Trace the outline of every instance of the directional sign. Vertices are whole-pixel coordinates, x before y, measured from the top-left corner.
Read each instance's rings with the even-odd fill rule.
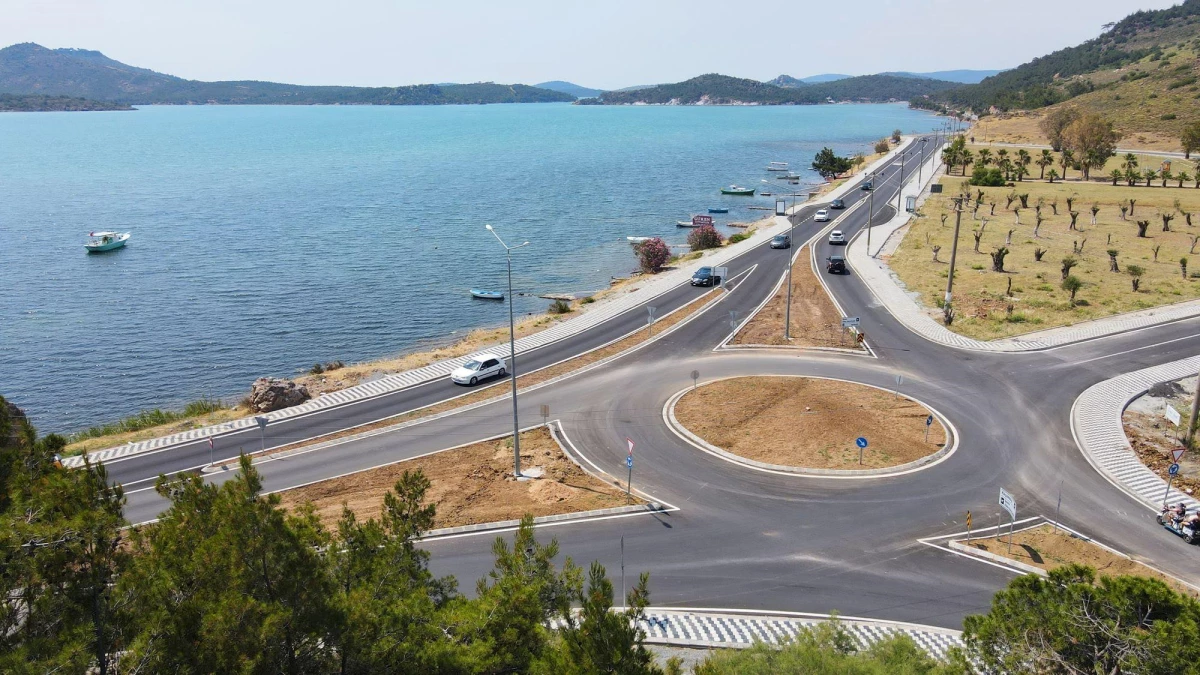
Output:
[[[901,385],[903,382],[903,376],[898,374],[896,377],[896,382],[897,386]]]
[[[1172,450],[1171,452],[1174,463],[1178,463],[1184,454],[1187,449],[1183,447],[1179,447]]]
[[[632,457],[635,444],[632,440],[627,437],[628,453],[628,457]]]
[[[860,324],[860,317],[843,317],[841,320],[841,324],[843,328],[858,327]]]
[[[932,425],[933,421],[933,416],[929,415],[926,419],[925,423],[927,427]]]
[[[628,456],[625,462],[627,467],[631,469],[633,467],[633,463],[634,461],[632,455]]]
[[[256,416],[254,419],[260,428],[264,430],[268,423],[268,418],[261,416]]]
[[[1168,405],[1165,410],[1164,414],[1166,418],[1175,425],[1178,426],[1181,422],[1181,418],[1179,412],[1172,406]]]
[[[1170,476],[1176,476],[1179,470],[1179,465],[1175,463],[1170,465],[1168,471]]]
[[[1011,518],[1015,519],[1016,509],[1015,498],[1003,488],[1001,487],[999,495],[999,505],[1010,514]]]
[[[864,437],[858,437],[855,442],[859,448],[864,448],[868,447],[868,440]]]

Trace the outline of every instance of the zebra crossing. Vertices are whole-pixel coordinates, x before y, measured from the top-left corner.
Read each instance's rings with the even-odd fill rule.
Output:
[[[771,616],[722,613],[719,609],[709,612],[682,610],[650,609],[640,627],[646,632],[647,642],[685,646],[712,647],[747,647],[758,641],[776,644],[792,639],[803,629],[826,622],[830,618],[818,616]],[[919,646],[934,657],[945,658],[950,648],[962,645],[961,632],[953,630],[905,623],[839,618],[840,623],[862,648],[898,634],[908,635]]]

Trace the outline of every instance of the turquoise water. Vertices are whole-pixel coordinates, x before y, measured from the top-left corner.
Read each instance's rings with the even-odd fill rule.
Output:
[[[260,375],[291,375],[321,360],[357,361],[395,354],[467,329],[506,321],[504,305],[469,299],[470,287],[504,289],[504,255],[483,224],[490,223],[511,243],[532,242],[514,256],[515,290],[529,294],[596,291],[635,266],[626,235],[660,236],[680,244],[687,234],[673,223],[717,205],[731,208],[718,222],[754,220],[764,214],[746,205],[773,205],[773,198],[721,197],[723,185],[787,187],[763,169],[772,160],[806,168],[823,144],[845,154],[863,150],[895,128],[925,131],[938,126],[935,117],[897,105],[770,107],[613,107],[542,105],[403,107],[151,107],[134,112],[4,114],[0,123],[0,393],[25,408],[43,431],[67,431],[153,407],[175,406],[204,395],[236,398]],[[132,231],[129,247],[105,255],[87,255],[81,247],[89,230]],[[549,301],[522,295],[515,304],[521,313],[543,311]]]

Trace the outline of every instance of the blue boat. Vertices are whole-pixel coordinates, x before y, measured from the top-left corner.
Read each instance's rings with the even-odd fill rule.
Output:
[[[504,294],[500,292],[477,289],[471,289],[470,292],[473,297],[481,299],[496,300],[504,300]]]
[[[725,214],[729,212],[729,208],[709,208],[707,213],[720,214]]]

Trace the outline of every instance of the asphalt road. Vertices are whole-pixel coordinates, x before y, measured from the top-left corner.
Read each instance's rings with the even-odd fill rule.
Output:
[[[860,316],[875,358],[819,352],[713,351],[730,332],[729,311],[746,318],[775,287],[792,251],[772,250],[762,245],[729,263],[731,275],[744,274],[718,304],[668,336],[611,363],[521,395],[520,414],[529,426],[540,422],[539,406],[546,403],[576,449],[611,475],[624,477],[625,437],[638,441],[633,486],[679,510],[542,528],[542,536],[557,536],[564,554],[582,563],[597,559],[618,575],[622,537],[627,575],[650,571],[654,605],[822,612],[959,627],[964,615],[986,610],[992,594],[1012,578],[1012,573],[921,544],[917,539],[962,531],[966,510],[973,511],[977,528],[996,522],[998,489],[1003,486],[1016,496],[1019,516],[1053,515],[1060,489],[1062,522],[1188,579],[1200,579],[1197,551],[1153,524],[1153,513],[1112,486],[1089,466],[1071,438],[1069,412],[1075,397],[1090,385],[1123,372],[1195,355],[1200,347],[1200,320],[1188,320],[1034,353],[986,354],[945,348],[911,333],[885,313],[853,273],[825,278],[847,314]],[[960,446],[948,459],[925,469],[897,477],[845,480],[773,474],[728,463],[682,442],[662,422],[663,403],[690,382],[693,368],[705,379],[744,374],[824,375],[892,388],[903,373],[902,391],[938,409],[955,427]],[[392,432],[260,463],[266,490],[278,490],[505,433],[511,429],[511,402],[503,401]],[[268,428],[266,446],[277,445],[400,413],[465,392],[443,380]],[[136,522],[154,518],[164,503],[148,486],[156,474],[196,468],[209,460],[207,442],[111,462],[109,475],[127,485],[129,518]],[[465,589],[491,567],[491,534],[427,541],[436,574],[456,574]],[[644,310],[636,308],[595,329],[518,357],[522,373],[614,339],[644,323]],[[892,216],[900,166],[887,166],[876,177],[874,223]],[[857,204],[867,194],[856,189],[846,196],[848,208],[838,228],[853,236],[867,224],[868,209]],[[664,313],[704,292],[683,285],[652,302]],[[257,431],[217,441],[217,456],[258,447]],[[794,242],[799,245],[826,225],[811,222],[811,207],[795,218]],[[934,151],[931,142],[909,154]],[[821,242],[817,257],[831,253]]]

